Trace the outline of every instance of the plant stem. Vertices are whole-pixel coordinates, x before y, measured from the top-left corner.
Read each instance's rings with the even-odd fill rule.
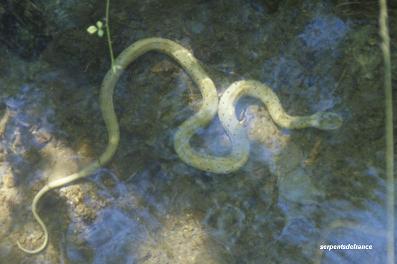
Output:
[[[387,196],[386,200],[387,216],[387,263],[394,264],[395,257],[394,248],[394,215],[395,211],[394,206],[394,160],[393,125],[392,92],[391,66],[390,51],[390,41],[388,29],[387,0],[379,0],[380,7],[379,24],[380,25],[379,32],[382,40],[381,47],[383,53],[384,65],[384,79],[385,101],[385,122],[386,150],[385,154],[386,162],[386,192]]]
[[[109,14],[110,0],[106,0],[106,32],[108,45],[110,56],[111,61],[111,65],[113,72],[115,71],[114,62],[114,57],[112,45],[111,36],[109,25]]]

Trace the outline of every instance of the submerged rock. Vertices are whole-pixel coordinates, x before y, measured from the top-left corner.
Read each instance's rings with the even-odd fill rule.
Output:
[[[9,0],[9,1],[0,1],[0,42],[7,46],[9,50],[13,51],[18,55],[25,59],[35,59],[44,50],[51,38],[48,32],[48,28],[44,14],[42,9],[40,9],[40,5],[37,1],[27,0],[17,1]]]

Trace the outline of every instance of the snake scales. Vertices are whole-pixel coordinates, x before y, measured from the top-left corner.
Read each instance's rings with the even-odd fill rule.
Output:
[[[33,254],[41,252],[46,246],[48,242],[48,233],[46,227],[37,212],[37,205],[42,196],[50,190],[66,185],[74,181],[88,176],[109,161],[115,153],[118,146],[120,137],[118,121],[114,110],[113,97],[113,92],[117,82],[127,66],[140,56],[149,51],[156,51],[166,54],[176,61],[192,79],[199,89],[202,95],[202,104],[198,112],[181,124],[174,137],[174,148],[179,157],[186,163],[201,170],[216,173],[227,173],[235,171],[246,163],[249,153],[249,143],[247,135],[237,119],[235,113],[235,105],[239,98],[246,95],[258,98],[265,104],[272,118],[279,126],[287,128],[299,128],[314,127],[327,130],[339,128],[342,123],[341,117],[335,113],[325,112],[319,112],[309,116],[290,116],[283,109],[277,97],[267,85],[254,81],[239,81],[232,84],[225,92],[220,100],[219,109],[217,92],[213,82],[190,52],[179,44],[170,40],[159,38],[147,38],[134,43],[122,52],[116,59],[112,68],[106,73],[101,87],[100,98],[100,105],[102,113],[108,132],[108,144],[102,155],[95,161],[77,173],[47,183],[35,196],[32,203],[32,213],[43,230],[44,239],[41,245],[33,250],[26,249],[17,241],[18,247],[25,252]],[[200,153],[190,146],[190,140],[197,130],[208,125],[217,113],[224,128],[231,141],[231,153],[226,156],[212,156]]]

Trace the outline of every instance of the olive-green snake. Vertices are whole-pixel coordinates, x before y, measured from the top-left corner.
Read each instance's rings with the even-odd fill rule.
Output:
[[[32,250],[26,249],[17,241],[18,247],[25,252],[33,254],[41,252],[46,246],[48,242],[48,233],[45,225],[37,213],[37,205],[41,197],[50,190],[66,185],[74,181],[88,176],[107,163],[113,156],[118,146],[120,137],[118,121],[114,110],[113,97],[113,92],[117,82],[127,66],[140,56],[149,51],[156,51],[166,54],[176,61],[192,79],[201,91],[202,97],[202,103],[198,112],[181,124],[174,137],[174,147],[177,154],[184,162],[198,169],[214,173],[227,173],[235,171],[244,165],[248,158],[249,152],[249,142],[245,131],[237,119],[235,113],[235,104],[239,98],[245,95],[257,97],[265,104],[273,119],[278,125],[287,128],[297,128],[314,127],[325,130],[338,128],[343,122],[339,114],[320,112],[310,116],[289,116],[283,109],[277,97],[267,85],[254,81],[241,81],[233,83],[225,92],[220,101],[218,110],[218,95],[213,82],[190,52],[179,44],[170,40],[159,38],[147,38],[135,42],[121,53],[116,59],[112,68],[107,72],[102,83],[100,95],[100,106],[108,134],[108,144],[102,155],[95,161],[77,173],[47,183],[35,196],[32,203],[32,212],[35,218],[42,228],[44,233],[44,240],[39,248]],[[208,125],[217,113],[225,130],[231,141],[231,152],[226,156],[213,156],[200,153],[190,146],[190,140],[197,130]]]

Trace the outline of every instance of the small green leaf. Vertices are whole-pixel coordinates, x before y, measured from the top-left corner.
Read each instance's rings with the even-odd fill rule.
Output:
[[[103,37],[104,33],[105,32],[101,29],[98,30],[98,35],[99,37]]]
[[[96,26],[92,25],[87,28],[87,32],[90,34],[94,34],[98,30]]]
[[[103,27],[103,23],[101,21],[97,21],[97,23],[96,24],[98,29],[101,29]]]

